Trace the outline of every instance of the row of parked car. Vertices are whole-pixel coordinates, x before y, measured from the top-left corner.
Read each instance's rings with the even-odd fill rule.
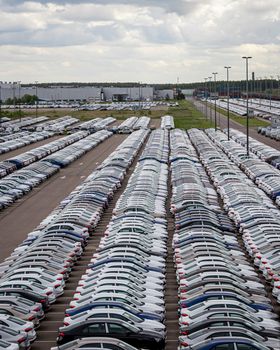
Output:
[[[239,231],[243,234],[244,243],[255,264],[260,270],[268,282],[274,286],[273,290],[273,294],[277,299],[280,304],[280,264],[279,249],[280,227],[279,221],[280,217],[280,211],[268,197],[263,193],[266,192],[272,199],[276,199],[276,202],[279,206],[279,196],[270,195],[275,192],[266,191],[271,186],[269,175],[274,172],[274,183],[279,189],[280,179],[279,171],[268,164],[258,159],[248,160],[238,164],[238,159],[235,146],[236,144],[229,147],[231,151],[224,148],[224,142],[219,142],[219,131],[216,135],[210,130],[212,141],[215,137],[215,143],[224,150],[227,155],[242,169],[237,171],[243,175],[242,170],[250,179],[248,185],[248,194],[246,200],[242,199],[244,204],[246,203],[246,210],[240,208],[231,214],[239,227]],[[255,166],[247,166],[248,161],[252,164],[255,160]],[[262,174],[268,174],[268,179]],[[255,185],[252,184],[251,180],[254,180]],[[240,196],[244,197],[244,191]],[[234,196],[238,196],[237,192]],[[259,188],[265,191],[260,191]]]
[[[280,169],[280,151],[274,148],[264,144],[261,142],[251,137],[249,137],[249,145],[250,151],[256,155],[262,160],[272,165],[278,169]],[[247,145],[246,144],[246,135],[238,130],[234,129],[230,130],[230,137],[235,141],[239,143],[243,146]],[[223,131],[227,133],[227,128]]]
[[[19,119],[15,119],[11,120],[1,123],[1,129],[3,129],[9,132],[16,132],[23,128],[25,128],[38,123],[47,121],[49,118],[45,116],[41,116],[37,117],[24,117]]]
[[[59,347],[52,349],[74,349],[87,347],[92,348],[106,347],[111,343],[108,338],[121,342],[113,348],[110,344],[109,349],[123,350],[128,349],[148,349],[155,350],[164,348],[165,336],[165,326],[163,322],[165,314],[164,297],[166,245],[167,235],[167,226],[165,204],[167,195],[168,159],[168,135],[166,131],[157,130],[152,133],[125,190],[119,199],[113,211],[113,216],[104,233],[96,252],[93,256],[87,270],[80,281],[66,314],[64,321],[64,326],[59,329],[58,343]],[[128,160],[124,169],[130,165],[133,158],[128,156],[123,158]]]
[[[228,216],[234,221],[242,237],[245,248],[256,266],[263,275],[267,282],[271,284],[273,288],[273,294],[280,303],[279,291],[280,269],[279,247],[280,227],[279,221],[280,217],[280,211],[261,189],[259,189],[226,155],[221,153],[204,133],[196,131],[195,135],[192,139],[196,144],[198,149],[198,141],[194,140],[200,138],[204,150],[199,146],[200,157],[204,165],[223,201],[224,209],[228,212]]]
[[[87,134],[81,131],[79,136],[81,139],[75,143],[68,146],[42,159],[14,172],[1,179],[0,180],[0,209],[3,209],[9,206],[15,201],[31,191],[35,187],[60,170],[61,168],[66,166],[96,146],[101,142],[111,136],[113,133],[106,130],[81,138]],[[75,138],[74,134],[71,139]]]
[[[22,168],[43,158],[81,139],[89,135],[89,132],[79,132],[72,134],[57,140],[50,142],[46,144],[30,150],[13,157],[8,158],[0,163],[0,177],[3,177],[11,173],[17,169]]]
[[[268,137],[272,139],[274,139],[278,141],[280,140],[280,128],[273,128],[270,126],[266,127],[258,127],[258,133],[259,133]]]
[[[241,168],[250,179],[272,199],[280,206],[280,175],[279,170],[262,160],[255,154],[251,154],[248,159],[247,154],[245,147],[239,144],[232,140],[228,141],[226,135],[220,131],[215,132],[215,129],[207,129],[206,132],[211,139],[228,155],[231,160]]]
[[[146,116],[139,117],[139,118],[135,116],[132,116],[123,121],[118,127],[117,130],[118,133],[130,133],[134,130],[138,130],[144,128],[144,129],[148,128],[150,121],[151,118]]]
[[[83,122],[77,126],[81,130],[91,130],[95,128],[95,125],[99,123],[102,119],[103,118],[94,118],[96,119],[91,119],[87,121]]]
[[[70,132],[77,130],[87,130],[91,132],[92,132],[104,129],[109,129],[109,126],[116,121],[116,119],[112,117],[108,117],[104,118],[99,118],[91,119],[87,121],[67,127],[67,131],[71,131]]]
[[[167,129],[169,130],[174,129],[175,125],[174,123],[174,119],[173,116],[168,115],[164,115],[166,116],[161,117],[161,129]]]
[[[0,136],[0,143],[15,139],[20,138],[29,134],[29,132],[27,131],[19,131],[21,132],[7,133],[1,133]]]
[[[134,116],[132,116],[126,119],[119,125],[117,129],[119,133],[128,133],[132,132],[134,126],[138,119],[138,117]]]
[[[171,131],[171,150],[170,159],[172,174],[172,192],[171,211],[175,217],[175,225],[176,229],[173,240],[174,258],[177,273],[179,304],[179,325],[180,329],[179,350],[195,349],[199,350],[218,349],[261,349],[277,348],[280,323],[276,321],[277,315],[273,313],[263,285],[252,267],[247,260],[238,242],[233,224],[220,206],[217,194],[200,162],[195,150],[186,134],[180,130]],[[218,154],[220,154],[200,130],[190,130],[189,135],[196,148],[204,166],[219,174]]]
[[[36,124],[36,129],[39,130],[45,130],[52,131],[56,133],[61,133],[65,131],[67,127],[79,122],[79,119],[76,118],[71,116],[66,116],[50,120],[46,122],[41,123],[37,125]]]
[[[51,214],[33,231],[28,236],[0,266],[0,320],[4,319],[0,324],[0,332],[1,340],[17,344],[22,348],[29,349],[31,343],[36,337],[35,330],[39,325],[50,305],[55,302],[58,297],[63,294],[65,283],[76,261],[81,255],[87,243],[88,238],[92,233],[109,201],[121,183],[128,168],[147,135],[147,131],[138,131],[125,140],[109,157],[106,162],[102,164],[81,184],[65,198]],[[8,316],[12,318],[3,323]],[[16,345],[10,348],[17,349]],[[100,133],[108,133],[106,130]]]
[[[13,139],[0,143],[0,154],[6,153],[11,151],[25,146],[45,139],[50,137],[54,135],[54,133],[47,131],[42,131],[40,132],[26,133],[26,134],[17,138]]]

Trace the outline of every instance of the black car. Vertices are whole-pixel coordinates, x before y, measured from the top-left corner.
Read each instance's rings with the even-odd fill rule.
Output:
[[[164,349],[165,343],[165,339],[158,334],[159,332],[143,330],[122,320],[113,318],[103,318],[90,319],[86,321],[78,322],[72,325],[60,328],[56,344],[61,345],[73,340],[86,337],[110,337],[119,339],[137,348],[142,348],[154,350],[160,350]]]
[[[48,310],[50,307],[49,301],[47,296],[42,294],[37,293],[33,291],[23,289],[19,288],[0,288],[0,296],[13,296],[22,297],[30,300],[36,302],[41,303],[44,311]]]

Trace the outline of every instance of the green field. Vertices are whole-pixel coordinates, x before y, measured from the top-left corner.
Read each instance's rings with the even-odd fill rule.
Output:
[[[203,114],[195,108],[192,102],[187,100],[181,100],[183,101],[179,101],[179,106],[177,107],[170,107],[168,111],[168,113],[174,117],[175,127],[178,128],[188,129],[193,128],[207,128],[212,127],[215,125],[208,120],[207,120]]]
[[[270,122],[253,117],[254,118],[249,118],[249,127],[254,127],[265,126],[263,127],[270,125]],[[246,117],[239,116],[235,114],[230,112],[229,115],[230,119],[244,126],[246,126]],[[217,112],[218,112],[226,116],[227,116],[227,111],[221,108],[218,108],[217,106]],[[214,109],[214,106],[211,106],[212,109]]]

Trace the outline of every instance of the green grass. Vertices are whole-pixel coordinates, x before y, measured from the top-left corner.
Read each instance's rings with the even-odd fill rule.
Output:
[[[181,100],[183,101],[179,101],[179,106],[177,107],[170,107],[168,111],[168,114],[172,115],[174,118],[175,127],[178,128],[186,129],[195,128],[207,128],[212,127],[215,125],[213,123],[206,119],[204,115],[194,107],[193,103],[187,100]]]
[[[266,126],[270,125],[270,122],[253,117],[254,118],[249,118],[249,127],[253,127]],[[246,126],[246,117],[239,116],[231,112],[229,114],[230,119],[244,126]],[[218,108],[217,106],[217,112],[218,112],[226,116],[227,116],[227,111],[221,108]],[[211,106],[212,109],[215,109],[213,108],[215,107]]]

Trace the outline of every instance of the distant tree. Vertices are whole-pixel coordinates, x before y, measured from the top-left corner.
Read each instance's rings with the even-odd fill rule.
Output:
[[[33,95],[30,95],[26,94],[21,98],[20,99],[16,97],[14,98],[8,98],[5,102],[5,104],[9,105],[18,104],[36,104],[34,103],[38,100],[37,96]]]
[[[6,105],[10,105],[14,104],[14,100],[10,98],[8,98],[5,102]]]
[[[35,102],[38,101],[38,97],[34,95],[25,94],[20,100],[20,103],[25,104],[29,104],[29,105],[37,103]]]
[[[177,100],[180,100],[185,99],[185,96],[180,89],[178,89],[177,98]]]

